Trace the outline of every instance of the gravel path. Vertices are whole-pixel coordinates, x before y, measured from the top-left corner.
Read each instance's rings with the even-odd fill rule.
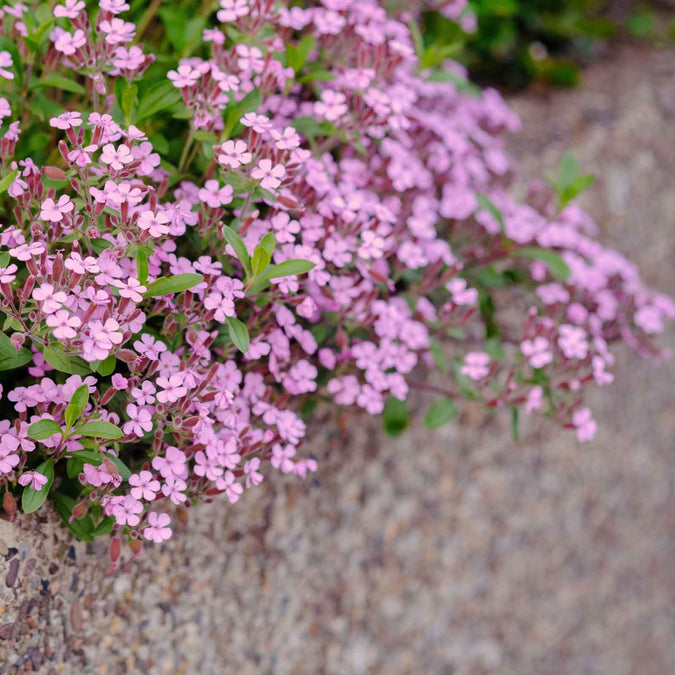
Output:
[[[72,547],[50,523],[0,526],[0,663],[46,672],[81,673],[300,674],[567,675],[669,675],[675,671],[675,406],[672,398],[675,363],[652,366],[623,353],[615,386],[600,392],[594,403],[601,429],[594,444],[578,445],[572,436],[539,423],[525,425],[520,444],[511,442],[508,420],[465,407],[459,425],[431,434],[417,426],[397,440],[386,439],[373,424],[355,429],[348,443],[338,433],[316,437],[315,452],[327,457],[314,484],[276,478],[232,509],[221,502],[193,512],[191,527],[168,546],[145,554],[133,571],[108,578],[101,574],[101,550]],[[564,150],[571,148],[585,169],[603,175],[583,202],[603,227],[605,239],[638,261],[650,283],[675,295],[675,51],[649,52],[627,49],[589,70],[580,90],[519,98],[513,101],[525,124],[512,149],[532,176],[555,165]]]

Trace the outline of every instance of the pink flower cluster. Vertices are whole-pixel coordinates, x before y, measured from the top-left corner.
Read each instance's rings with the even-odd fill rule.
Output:
[[[150,118],[133,125],[136,102],[125,111],[125,87],[140,82],[155,58],[133,43],[137,27],[122,17],[129,6],[121,0],[102,0],[93,19],[81,0],[57,3],[43,68],[86,80],[88,94],[48,120],[60,154],[59,166],[39,166],[31,159],[13,159],[21,127],[12,121],[0,144],[3,167],[17,172],[7,190],[12,207],[0,232],[0,307],[8,340],[0,355],[13,371],[3,394],[9,419],[0,422],[0,477],[7,488],[50,489],[40,462],[56,467],[56,481],[80,491],[71,519],[104,531],[106,523],[138,553],[141,540],[161,542],[172,536],[171,509],[222,493],[233,504],[271,468],[302,477],[318,468],[305,447],[305,403],[317,399],[381,414],[389,396],[404,402],[412,388],[425,389],[415,370],[438,367],[448,398],[470,395],[490,407],[511,407],[544,414],[589,441],[597,428],[582,398],[587,385],[612,382],[610,343],[625,342],[643,356],[661,355],[651,339],[675,313],[672,301],[644,287],[632,263],[596,241],[593,221],[574,205],[560,208],[552,190],[533,187],[525,204],[514,200],[508,187],[515,170],[503,147],[502,133],[518,130],[518,120],[494,90],[475,95],[463,85],[464,73],[456,63],[421,74],[407,21],[390,16],[377,0],[324,0],[307,8],[264,0],[221,0],[213,26],[203,31],[210,57],[188,56],[165,75],[180,96],[179,122],[186,130],[179,166],[168,165],[148,137]],[[448,17],[465,17],[463,1],[444,4]],[[516,299],[527,304],[503,319],[497,310]],[[89,397],[73,423],[73,402],[84,388]],[[301,43],[310,45],[304,62],[288,60]],[[440,349],[450,350],[455,370],[445,371]],[[3,77],[21,65],[0,56]],[[21,44],[21,17],[8,11]],[[10,98],[5,116],[20,117]]]

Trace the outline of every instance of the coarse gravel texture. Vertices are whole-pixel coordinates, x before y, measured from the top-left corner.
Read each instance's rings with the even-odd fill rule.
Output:
[[[302,482],[275,476],[232,508],[221,502],[193,509],[190,527],[164,546],[148,548],[131,570],[108,575],[106,546],[74,544],[50,516],[0,523],[0,665],[0,673],[289,674],[429,673],[435,675],[669,675],[675,672],[675,439],[674,361],[651,366],[624,352],[618,360],[616,385],[598,392],[593,401],[600,429],[594,443],[579,445],[572,434],[526,420],[519,444],[511,440],[507,416],[490,417],[466,405],[457,424],[432,433],[417,425],[396,440],[385,437],[373,421],[350,422],[349,435],[323,431],[314,437],[313,450],[322,460],[318,479]],[[634,257],[649,283],[675,295],[675,52],[621,48],[608,60],[587,70],[580,90],[528,94],[512,100],[525,127],[511,147],[531,177],[555,166],[564,150],[572,149],[584,169],[599,174],[597,183],[582,201],[602,226],[604,240]]]

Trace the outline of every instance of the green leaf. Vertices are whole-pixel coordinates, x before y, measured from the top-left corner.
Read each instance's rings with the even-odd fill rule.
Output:
[[[113,516],[109,516],[102,520],[99,524],[94,530],[92,535],[97,536],[109,534],[112,532],[116,520]]]
[[[406,403],[390,395],[386,401],[383,413],[383,428],[386,433],[391,436],[396,436],[402,433],[408,425],[409,414]]]
[[[115,425],[105,420],[98,420],[89,422],[78,426],[73,430],[73,434],[89,437],[99,438],[107,440],[113,440],[121,438],[124,435],[121,429]]]
[[[248,351],[250,342],[249,337],[248,330],[245,324],[239,320],[233,317],[226,317],[227,324],[230,337],[235,346],[244,354]]]
[[[66,495],[57,492],[51,497],[55,508],[68,528],[72,531],[79,540],[91,543],[94,539],[93,533],[94,527],[91,517],[86,513],[84,517],[68,522],[76,505],[76,500]]]
[[[295,74],[299,72],[305,64],[311,52],[314,48],[316,44],[316,40],[315,36],[311,34],[307,34],[298,42],[297,46],[288,43],[286,50],[286,65],[294,70]]]
[[[91,374],[91,369],[84,360],[78,357],[69,357],[60,349],[54,346],[50,346],[44,349],[43,354],[44,360],[50,365],[58,371],[70,374],[76,374],[85,376]]]
[[[32,361],[33,356],[30,350],[24,348],[17,350],[12,343],[10,338],[3,332],[0,332],[0,371],[10,370],[21,367]]]
[[[560,254],[554,251],[547,249],[543,249],[535,247],[525,247],[516,249],[511,254],[512,256],[540,260],[545,262],[552,276],[562,281],[568,280],[571,272],[570,269]]]
[[[268,266],[271,260],[271,254],[260,246],[257,246],[254,250],[254,252],[251,263],[252,272],[254,276],[261,275]]]
[[[169,109],[182,101],[182,95],[179,89],[175,88],[170,81],[163,80],[151,87],[141,96],[136,112],[136,124],[147,118],[155,116],[160,112]]]
[[[237,233],[230,227],[226,225],[223,229],[224,236],[227,242],[234,250],[238,259],[239,259],[247,274],[250,273],[250,258],[246,247],[243,241]]]
[[[301,117],[294,120],[291,125],[296,131],[311,140],[319,136],[325,136],[332,135],[336,130],[336,126],[328,122],[319,123],[314,117]]]
[[[56,73],[49,73],[28,88],[30,89],[49,88],[54,88],[78,94],[85,94],[86,92],[85,88],[80,84],[70,77],[63,76]]]
[[[561,209],[563,208],[580,194],[589,188],[594,183],[594,176],[591,174],[581,175],[579,164],[573,155],[567,153],[562,158],[559,164],[557,178],[553,178],[549,177],[549,182],[555,187],[559,200]]]
[[[16,355],[18,350],[14,346],[11,341],[10,337],[5,334],[4,332],[0,332],[0,358],[12,357]]]
[[[29,487],[25,487],[22,494],[22,510],[27,514],[33,513],[40,508],[47,498],[54,479],[54,468],[52,460],[47,460],[38,466],[36,470],[47,478],[47,481],[39,491]]]
[[[118,457],[106,453],[105,458],[114,464],[119,474],[123,480],[127,481],[132,474],[132,472],[126,464]]]
[[[485,195],[481,193],[476,193],[476,200],[480,208],[488,211],[499,225],[502,232],[504,231],[504,221],[501,212],[491,200]]]
[[[38,50],[46,39],[49,32],[55,24],[55,20],[53,17],[47,19],[47,20],[23,38],[26,43],[33,52]]]
[[[513,440],[517,443],[519,440],[519,409],[514,406],[511,409],[511,428]]]
[[[18,170],[14,170],[5,176],[0,180],[0,194],[2,194],[7,191],[7,190],[12,184],[18,175]]]
[[[21,349],[15,356],[7,357],[0,357],[0,371],[13,370],[25,366],[33,360],[33,355],[28,349]]]
[[[62,435],[62,430],[59,424],[50,419],[42,419],[29,425],[28,430],[28,434],[32,439],[40,441],[49,438],[55,434]]]
[[[435,402],[428,411],[425,416],[424,421],[426,428],[431,429],[436,429],[448,423],[454,419],[457,414],[457,409],[451,398],[444,398]]]
[[[225,111],[225,123],[221,138],[229,138],[235,130],[241,118],[247,113],[257,111],[261,103],[261,95],[259,89],[253,89],[239,102],[228,105]]]
[[[104,377],[106,377],[110,375],[114,372],[117,365],[117,358],[112,354],[103,361],[99,362],[95,370],[99,374]]]
[[[274,235],[269,231],[261,240],[259,246],[267,252],[271,256],[274,250],[276,244]]]
[[[303,259],[291,259],[278,264],[270,266],[263,275],[265,279],[276,279],[288,276],[300,275],[308,272],[313,269],[316,265],[314,262]]]
[[[85,409],[89,399],[89,394],[88,385],[85,384],[80,386],[74,393],[65,411],[64,416],[66,424],[66,429],[69,430]]]
[[[294,276],[308,272],[315,267],[315,263],[303,259],[287,260],[279,264],[270,266],[256,278],[249,290],[250,294],[258,293],[265,288],[271,279],[276,279],[288,276]]]
[[[187,273],[166,277],[160,277],[149,285],[145,294],[146,297],[159,297],[173,294],[191,289],[203,281],[203,275],[192,273]]]

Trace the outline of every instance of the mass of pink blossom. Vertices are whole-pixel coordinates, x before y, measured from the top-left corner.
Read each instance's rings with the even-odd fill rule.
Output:
[[[379,415],[391,399],[405,401],[413,388],[460,405],[464,397],[498,408],[545,416],[588,442],[597,428],[583,395],[590,386],[612,384],[612,344],[625,343],[642,356],[664,356],[652,340],[675,314],[672,300],[645,287],[631,261],[598,242],[596,224],[572,202],[562,204],[551,186],[536,183],[519,202],[510,187],[518,174],[504,147],[504,133],[518,131],[519,121],[495,90],[475,90],[454,61],[423,70],[411,27],[416,13],[389,14],[378,0],[325,0],[292,6],[276,0],[220,0],[194,53],[167,66],[153,102],[143,76],[158,56],[136,36],[138,26],[124,18],[130,6],[122,0],[60,0],[54,7],[39,60],[41,73],[55,76],[42,88],[44,133],[54,145],[47,164],[16,153],[22,134],[35,123],[20,105],[20,81],[29,82],[39,27],[27,25],[20,3],[2,8],[4,29],[16,50],[0,52],[0,112],[5,122],[0,148],[5,209],[0,230],[1,381],[0,470],[7,510],[23,489],[24,504],[40,504],[48,494],[73,530],[83,538],[113,531],[113,563],[123,541],[137,554],[142,543],[168,540],[180,507],[219,495],[233,505],[272,471],[304,477],[318,469],[311,447],[323,442],[306,427],[314,403]],[[153,141],[155,118],[169,117],[182,139],[175,164]],[[441,6],[444,15],[472,27],[462,1]]]

